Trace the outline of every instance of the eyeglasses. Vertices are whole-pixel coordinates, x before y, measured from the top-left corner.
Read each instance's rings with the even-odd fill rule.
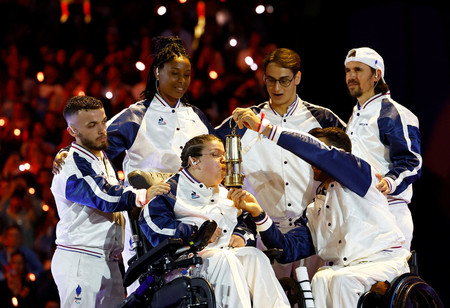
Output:
[[[264,75],[264,80],[267,86],[270,87],[274,87],[276,84],[276,82],[279,82],[280,86],[284,87],[288,87],[291,83],[295,77],[295,74],[290,80],[288,77],[284,77],[280,79],[275,79],[271,77],[265,77]]]
[[[203,153],[197,156],[203,156],[207,155],[211,156],[216,159],[220,159],[225,157],[225,153]]]

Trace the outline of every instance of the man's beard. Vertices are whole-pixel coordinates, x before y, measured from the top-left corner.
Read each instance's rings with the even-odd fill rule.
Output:
[[[106,150],[108,146],[108,142],[106,138],[106,141],[103,143],[98,143],[95,141],[90,140],[85,138],[81,134],[78,136],[83,146],[88,149],[97,151]]]
[[[358,97],[362,96],[362,92],[361,88],[358,83],[358,85],[359,86],[355,87],[354,86],[353,84],[353,91],[352,89],[351,91],[348,85],[349,94],[353,97],[356,98],[360,98]]]

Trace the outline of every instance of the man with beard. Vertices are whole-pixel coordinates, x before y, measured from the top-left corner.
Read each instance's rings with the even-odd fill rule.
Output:
[[[51,188],[55,199],[60,220],[56,229],[57,236],[56,241],[57,247],[52,260],[52,273],[58,288],[62,307],[115,307],[124,299],[121,274],[119,269],[118,258],[123,249],[124,223],[122,211],[142,206],[153,197],[150,192],[120,185],[115,172],[104,151],[108,147],[106,127],[107,120],[102,103],[97,99],[86,96],[75,96],[70,99],[62,112],[68,124],[67,130],[75,139],[65,160],[65,167],[54,177]]]
[[[410,111],[396,102],[391,98],[389,88],[384,79],[385,69],[383,58],[373,49],[364,47],[350,50],[345,60],[346,83],[351,96],[357,99],[352,115],[347,125],[346,131],[353,145],[353,154],[367,161],[374,169],[379,180],[377,187],[387,197],[390,211],[395,215],[398,225],[404,234],[406,240],[403,248],[410,250],[413,230],[412,216],[408,207],[412,196],[412,183],[420,177],[422,162],[420,146],[420,135],[418,118]]]

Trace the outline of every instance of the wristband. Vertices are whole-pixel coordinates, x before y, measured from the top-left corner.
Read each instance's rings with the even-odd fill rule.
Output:
[[[265,211],[261,211],[263,212],[261,213],[257,216],[255,217],[251,216],[251,219],[256,222],[263,220],[266,216],[266,215]]]
[[[146,199],[146,194],[147,190],[145,189],[138,189],[136,192],[136,206],[141,208],[142,207],[150,201]]]
[[[262,122],[265,116],[265,113],[263,109],[261,112],[261,120],[258,126],[257,132],[259,133],[261,128]]]
[[[270,124],[270,121],[267,119],[265,119],[265,113],[263,110],[261,113],[261,122],[259,124],[257,131],[259,140],[260,140],[260,136],[268,125]]]
[[[269,124],[270,126],[270,121],[267,119],[262,119],[262,120],[259,126],[258,133],[258,134],[262,134],[267,127]]]

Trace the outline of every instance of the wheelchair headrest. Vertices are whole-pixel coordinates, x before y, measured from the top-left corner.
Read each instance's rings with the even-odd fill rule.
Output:
[[[139,189],[147,189],[153,185],[162,181],[164,181],[174,175],[174,173],[160,172],[155,172],[136,170],[131,172],[127,175],[128,181],[134,188]]]

